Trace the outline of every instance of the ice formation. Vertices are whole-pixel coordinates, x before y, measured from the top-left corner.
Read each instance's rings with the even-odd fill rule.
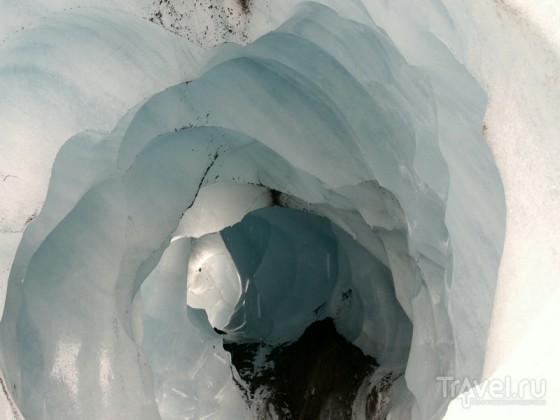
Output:
[[[30,135],[44,131],[39,115],[50,130],[34,159],[41,166],[18,184],[26,193],[6,188],[13,205],[2,208],[6,232],[23,226],[22,210],[41,206],[45,173],[59,142],[88,127],[97,129],[74,135],[57,152],[44,205],[25,231],[11,267],[4,313],[0,326],[3,386],[25,418],[253,418],[235,382],[227,352],[213,326],[234,337],[276,343],[295,339],[314,320],[332,316],[339,331],[388,370],[406,372],[393,385],[383,410],[396,418],[442,418],[451,399],[443,396],[436,376],[478,379],[482,376],[505,226],[505,205],[500,177],[482,132],[487,94],[465,67],[463,45],[454,28],[468,24],[438,2],[425,2],[430,29],[420,16],[380,2],[334,1],[255,4],[253,24],[237,2],[215,2],[229,10],[232,40],[251,41],[245,46],[224,43],[208,53],[147,21],[105,9],[82,9],[56,14],[15,35],[0,48],[0,90],[15,100],[38,86],[42,89],[24,105],[36,107],[16,125],[18,111],[8,99],[0,103],[1,116],[11,130],[29,127]],[[7,178],[27,144],[19,144],[17,132],[8,130],[9,152],[2,160]],[[359,419],[363,401],[356,400],[354,414]],[[105,72],[99,87],[97,59]]]

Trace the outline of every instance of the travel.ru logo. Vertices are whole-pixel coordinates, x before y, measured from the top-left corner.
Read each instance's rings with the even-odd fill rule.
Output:
[[[449,397],[454,399],[459,398],[462,402],[463,408],[468,408],[472,405],[542,405],[546,404],[546,382],[544,379],[526,378],[514,382],[510,376],[502,378],[491,378],[482,382],[467,378],[459,379],[449,376],[439,376],[435,379],[442,384],[442,396],[445,400]]]

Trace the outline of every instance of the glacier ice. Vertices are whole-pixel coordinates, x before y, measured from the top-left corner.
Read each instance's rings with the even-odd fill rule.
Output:
[[[48,197],[39,216],[26,230],[11,271],[7,303],[2,324],[3,372],[17,404],[29,418],[83,415],[94,417],[156,417],[249,416],[236,391],[225,353],[211,327],[225,328],[245,281],[226,259],[219,260],[235,278],[226,303],[230,307],[212,312],[199,294],[211,320],[185,304],[196,295],[188,262],[190,252],[225,252],[216,233],[245,217],[253,209],[271,205],[277,191],[284,205],[329,219],[338,260],[363,304],[339,319],[339,328],[363,349],[390,366],[404,364],[410,348],[401,402],[410,406],[398,408],[414,418],[442,417],[447,401],[442,401],[432,378],[440,374],[480,377],[504,228],[503,199],[500,180],[485,142],[479,132],[486,104],[484,92],[439,39],[423,31],[419,51],[403,53],[378,27],[333,2],[332,6],[351,20],[317,4],[305,5],[277,29],[246,47],[227,45],[218,48],[202,72],[161,78],[191,80],[158,93],[128,112],[110,134],[89,132],[75,136],[61,149],[54,166]],[[116,123],[110,102],[101,121],[88,122],[105,130]],[[216,209],[217,215],[196,214],[197,203]],[[330,292],[333,299],[345,286],[339,278]],[[147,95],[165,86],[155,84],[140,94]],[[205,192],[221,187],[228,191],[205,196]],[[75,132],[86,127],[83,123],[64,129]],[[372,271],[380,284],[369,288]],[[273,283],[263,288],[262,293],[275,292]],[[214,279],[224,281],[223,271]]]

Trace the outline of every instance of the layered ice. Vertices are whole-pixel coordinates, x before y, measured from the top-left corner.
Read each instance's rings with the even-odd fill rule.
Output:
[[[235,337],[277,343],[295,339],[313,320],[332,316],[340,332],[388,369],[405,370],[404,380],[395,382],[388,411],[401,418],[441,418],[449,402],[434,377],[481,378],[504,227],[504,201],[501,180],[481,131],[487,95],[459,61],[436,37],[419,30],[418,51],[405,57],[388,35],[370,20],[359,2],[344,8],[334,2],[331,8],[315,3],[300,4],[282,25],[246,46],[227,44],[215,49],[201,71],[186,47],[178,45],[181,64],[160,79],[171,86],[134,106],[127,114],[101,91],[89,106],[78,93],[57,101],[98,111],[93,126],[116,124],[111,132],[84,132],[73,137],[59,150],[43,209],[25,231],[11,269],[6,306],[0,327],[4,383],[26,418],[250,418],[216,328]],[[120,37],[145,26],[128,16],[109,17],[97,10],[74,19],[86,19],[96,34],[109,24]],[[129,50],[115,52],[131,59],[138,56],[137,47],[151,41],[175,48],[160,31],[157,40],[133,39]],[[37,80],[42,85],[73,78],[64,74]],[[165,51],[145,62],[161,63],[167,60]],[[141,68],[156,79],[161,67]],[[121,111],[121,121],[113,121],[114,111]],[[65,130],[83,129],[84,122]],[[88,79],[77,74],[78,85]],[[165,87],[154,82],[151,91]]]

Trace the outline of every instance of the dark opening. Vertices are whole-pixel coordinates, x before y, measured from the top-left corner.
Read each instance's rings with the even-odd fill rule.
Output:
[[[258,343],[241,343],[224,341],[224,348],[231,353],[232,363],[247,386],[239,385],[244,392],[248,403],[257,398],[263,400],[265,413],[271,413],[271,407],[280,419],[316,419],[323,418],[350,419],[352,414],[352,404],[362,383],[370,376],[378,365],[374,358],[366,355],[337,332],[332,318],[326,318],[310,325],[298,340],[274,348]],[[375,404],[375,399],[369,399],[370,403]]]

